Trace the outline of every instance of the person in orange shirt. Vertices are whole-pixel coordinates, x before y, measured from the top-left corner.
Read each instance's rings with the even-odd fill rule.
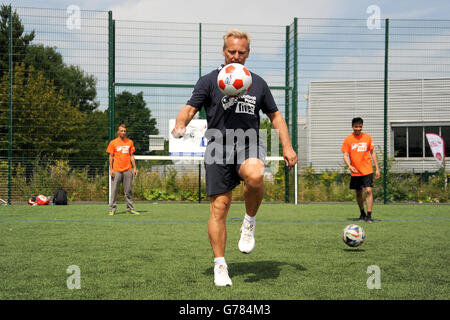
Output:
[[[344,160],[351,173],[350,189],[356,190],[356,195],[357,203],[360,209],[360,221],[365,221],[369,223],[373,222],[372,216],[373,200],[373,195],[372,191],[373,185],[373,172],[372,159],[375,166],[375,178],[378,179],[380,175],[377,158],[372,138],[369,134],[362,132],[363,124],[363,118],[357,117],[352,119],[352,125],[353,133],[347,136],[344,141],[341,150],[344,154]],[[366,195],[367,216],[364,210],[364,206],[363,191]]]
[[[126,137],[127,130],[125,125],[121,124],[118,128],[118,137],[110,142],[106,151],[109,155],[109,164],[111,179],[111,197],[109,205],[109,215],[114,215],[117,207],[117,197],[120,184],[122,182],[126,201],[127,213],[136,214],[136,215],[140,214],[134,210],[132,202],[132,184],[134,176],[136,176],[138,171],[136,167],[134,153],[135,151],[134,142]]]

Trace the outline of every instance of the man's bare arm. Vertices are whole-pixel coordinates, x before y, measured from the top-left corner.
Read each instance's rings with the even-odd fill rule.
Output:
[[[184,136],[186,129],[186,127],[193,118],[198,111],[198,109],[192,106],[188,105],[187,105],[181,109],[177,116],[175,126],[171,133],[176,138],[180,138]]]

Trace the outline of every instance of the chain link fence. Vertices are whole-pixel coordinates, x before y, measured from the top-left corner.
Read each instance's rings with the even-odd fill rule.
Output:
[[[243,26],[135,21],[114,21],[111,12],[83,11],[75,7],[70,10],[27,8],[11,8],[2,6],[2,36],[7,49],[11,38],[11,52],[2,52],[2,81],[0,126],[3,134],[0,149],[1,173],[0,198],[15,202],[25,201],[32,195],[42,194],[51,196],[58,187],[67,189],[71,201],[106,201],[108,197],[108,166],[106,148],[109,141],[115,137],[117,126],[122,123],[127,124],[128,136],[134,141],[137,155],[168,155],[169,120],[174,118],[187,101],[198,78],[216,68],[222,63],[223,34],[230,28],[241,28],[251,34],[251,57],[248,61],[248,67],[266,79],[270,85],[279,109],[285,114],[286,97],[290,89],[285,76],[286,60],[286,26]],[[168,161],[137,161],[141,174],[136,178],[134,198],[138,200],[183,200],[204,199],[204,171],[197,164],[181,165]],[[284,175],[268,199],[283,201],[290,196]],[[151,151],[149,136],[161,136],[164,140],[164,150]]]
[[[113,20],[113,12],[55,9],[25,8],[1,6],[0,51],[0,198],[12,202],[23,202],[33,195],[51,195],[59,187],[66,188],[71,201],[108,201],[108,166],[106,148],[121,122],[127,124],[129,137],[135,142],[137,155],[168,155],[169,120],[174,118],[187,101],[197,80],[223,63],[222,36],[229,28],[240,28],[251,35],[251,50],[247,66],[266,80],[288,125],[294,149],[298,151],[300,171],[304,181],[313,185],[320,179],[327,184],[330,179],[346,181],[340,147],[345,136],[351,133],[351,118],[361,116],[365,121],[363,129],[374,137],[381,167],[386,169],[382,187],[385,198],[389,192],[387,172],[429,173],[440,170],[426,141],[425,133],[434,132],[450,142],[450,21],[400,20],[379,20],[377,25],[370,25],[363,19],[296,19],[289,26],[208,24]],[[139,173],[132,193],[136,200],[204,200],[204,169],[197,164],[178,165],[170,161],[138,161]],[[265,201],[294,202],[293,173],[283,168],[273,173],[267,186]],[[151,151],[149,136],[159,136],[164,142],[164,150]]]

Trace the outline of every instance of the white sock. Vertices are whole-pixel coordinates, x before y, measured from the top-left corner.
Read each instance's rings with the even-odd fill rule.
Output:
[[[256,215],[252,217],[250,216],[246,213],[244,219],[244,221],[248,222],[250,224],[255,225],[256,221]]]
[[[226,262],[224,257],[216,257],[218,258],[214,258],[214,265],[221,264],[225,264],[226,266]]]

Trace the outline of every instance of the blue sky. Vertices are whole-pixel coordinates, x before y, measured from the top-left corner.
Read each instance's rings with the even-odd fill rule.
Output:
[[[365,12],[370,5],[375,5],[380,8],[381,18],[402,19],[449,19],[450,1],[446,0],[386,0],[382,1],[368,0],[274,0],[229,0],[225,1],[211,0],[106,0],[0,0],[4,4],[11,3],[15,6],[50,8],[66,8],[71,5],[77,5],[82,10],[112,10],[114,19],[125,19],[152,21],[222,23],[227,23],[285,25],[291,23],[293,17],[304,18],[342,18],[365,19],[370,15]]]

